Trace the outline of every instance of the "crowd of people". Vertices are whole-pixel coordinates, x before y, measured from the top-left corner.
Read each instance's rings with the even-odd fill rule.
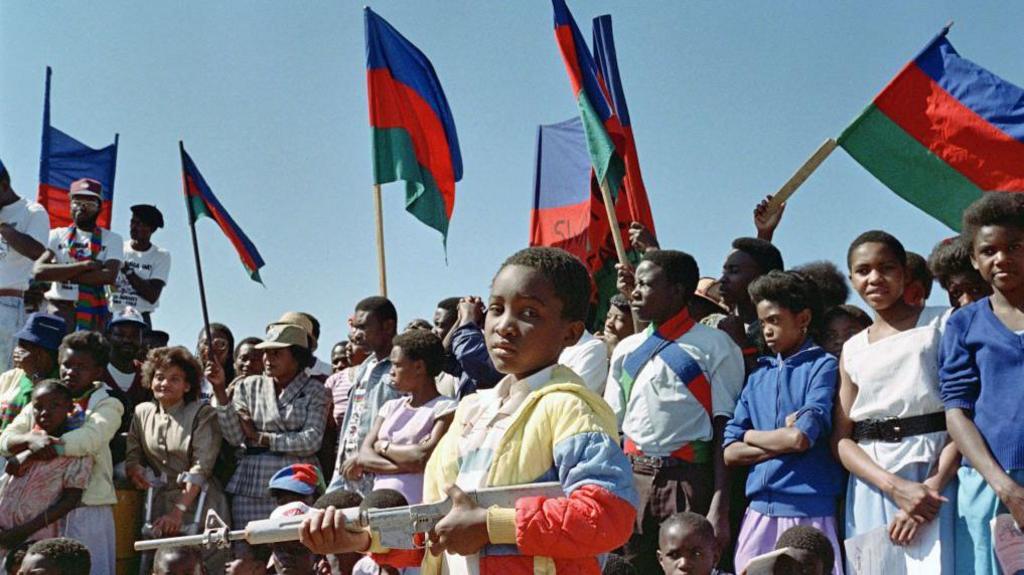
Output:
[[[116,489],[134,488],[147,494],[140,540],[199,533],[210,510],[236,530],[260,519],[305,516],[299,541],[221,548],[173,547],[142,556],[141,573],[321,574],[740,573],[769,561],[777,573],[845,573],[849,539],[882,529],[908,573],[1000,573],[989,523],[1002,512],[1024,525],[1024,405],[1013,391],[1024,364],[1024,195],[988,192],[965,212],[962,234],[939,242],[928,258],[911,253],[890,233],[869,230],[850,242],[845,272],[826,260],[789,268],[771,238],[783,215],[763,202],[754,210],[755,237],[736,238],[717,278],[703,277],[692,255],[662,246],[648,230],[632,224],[628,240],[640,263],[618,265],[618,289],[601,328],[587,331],[594,285],[582,262],[558,248],[526,248],[498,266],[488,295],[441,298],[432,319],[401,323],[394,303],[381,296],[365,297],[348,314],[349,338],[330,347],[329,363],[318,358],[320,322],[307,312],[289,312],[267,325],[264,335],[237,340],[228,325],[213,323],[199,332],[194,350],[168,346],[168,334],[153,330],[153,317],[169,273],[170,255],[150,242],[164,220],[155,206],[134,206],[129,241],[96,225],[102,191],[95,180],[78,180],[70,190],[71,227],[50,230],[43,208],[16,195],[0,163],[0,362],[0,453],[7,461],[0,483],[0,540],[6,573],[115,573]],[[377,531],[346,525],[340,509],[395,507],[449,498],[453,510],[405,549],[385,548]],[[560,482],[564,497],[522,497],[511,507],[478,508],[467,491],[550,481]],[[926,306],[935,279],[948,294],[949,307]],[[847,280],[870,313],[851,303]]]

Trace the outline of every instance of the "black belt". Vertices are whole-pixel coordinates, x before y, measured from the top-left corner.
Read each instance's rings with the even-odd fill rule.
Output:
[[[259,455],[264,454],[270,451],[270,449],[266,447],[253,446],[255,447],[246,447],[244,451],[245,455]]]
[[[870,419],[854,423],[853,436],[854,441],[869,440],[876,440],[888,442],[898,442],[907,437],[947,430],[944,411],[929,414],[904,418]]]
[[[628,455],[634,471],[646,475],[656,475],[660,470],[665,469],[679,467],[687,465],[687,462],[675,457],[667,456],[664,457],[640,455],[642,456]]]

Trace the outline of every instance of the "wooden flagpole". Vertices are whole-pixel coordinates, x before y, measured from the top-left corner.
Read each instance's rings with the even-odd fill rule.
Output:
[[[605,206],[618,259],[620,264],[629,265],[629,262],[621,234],[615,208],[607,182],[607,179],[601,181],[600,186],[603,201]]]
[[[387,297],[386,261],[385,261],[384,238],[382,206],[381,184],[374,184],[374,198],[376,217],[376,237],[377,255],[379,272],[380,292],[383,297]]]
[[[766,207],[769,214],[777,211],[823,162],[837,146],[836,139],[828,138],[782,186],[773,196]]]
[[[210,324],[200,257],[195,226],[196,215],[190,198],[188,192],[188,184],[185,166],[185,151],[183,145],[183,141],[179,140],[179,147],[182,163],[182,167],[183,187],[189,219],[192,243],[196,268],[203,320],[208,352],[208,360],[212,359],[213,341]]]

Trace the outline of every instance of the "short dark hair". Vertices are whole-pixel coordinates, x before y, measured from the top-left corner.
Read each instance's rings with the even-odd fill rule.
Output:
[[[24,541],[13,549],[9,551],[4,560],[3,566],[4,568],[4,572],[10,574],[14,574],[18,571],[14,568],[21,564],[28,550],[34,543],[31,541]]]
[[[383,488],[374,490],[367,494],[360,505],[360,509],[385,509],[399,507],[403,507],[408,505],[407,498],[399,491],[392,489]]]
[[[614,554],[609,554],[602,570],[602,575],[637,575],[638,573],[635,567],[623,556]]]
[[[700,276],[698,264],[694,258],[688,253],[676,250],[657,249],[648,251],[642,257],[641,262],[649,262],[661,268],[667,279],[672,285],[679,286],[689,301],[695,291]]]
[[[847,257],[847,264],[850,265],[853,253],[860,246],[867,243],[879,243],[884,245],[894,254],[901,265],[906,267],[907,263],[907,253],[902,243],[894,236],[882,230],[871,230],[861,234],[855,238],[848,248]]]
[[[415,318],[409,322],[405,328],[405,331],[414,330],[431,330],[433,326],[430,321],[422,318]]]
[[[817,286],[823,309],[828,309],[845,303],[849,297],[850,291],[845,276],[833,262],[825,260],[817,260],[796,267],[793,271],[799,272],[814,282]]]
[[[30,555],[40,555],[57,568],[63,575],[88,575],[91,570],[91,558],[88,548],[82,543],[73,539],[60,537],[39,541],[30,546],[26,553],[26,557]]]
[[[100,333],[95,331],[77,331],[69,334],[64,337],[60,346],[60,353],[67,351],[83,352],[91,356],[96,365],[101,368],[105,368],[109,364],[110,348],[110,344],[106,337]]]
[[[400,348],[407,357],[415,361],[423,361],[428,375],[433,378],[440,374],[443,368],[445,360],[445,352],[441,339],[431,331],[420,329],[411,329],[396,335],[392,342],[393,347]]]
[[[915,252],[907,251],[907,269],[910,278],[919,282],[922,286],[924,290],[924,299],[926,300],[930,295],[933,288],[934,278],[924,257]]]
[[[458,305],[460,301],[461,297],[447,297],[438,302],[437,307],[438,309],[442,309],[448,312],[453,313],[457,312]]]
[[[166,564],[171,562],[179,557],[192,559],[197,574],[203,570],[203,551],[202,547],[191,545],[187,546],[168,548],[161,548],[156,551],[153,560],[153,571],[154,575],[158,574],[158,570],[166,569]]]
[[[983,281],[981,275],[973,266],[971,262],[972,253],[971,242],[961,234],[941,241],[935,245],[928,259],[928,267],[943,289],[948,289],[950,279],[955,275],[967,275],[975,278],[979,281]]]
[[[320,496],[313,505],[314,508],[321,509],[325,509],[332,506],[338,509],[343,509],[356,507],[360,506],[363,499],[359,493],[342,489],[338,489],[328,492]]]
[[[819,334],[822,317],[822,308],[820,295],[816,284],[806,276],[799,272],[774,270],[757,278],[748,286],[748,292],[752,302],[756,305],[762,301],[772,302],[795,313],[805,310],[810,310],[811,318],[809,329],[814,335]]]
[[[757,238],[745,237],[735,238],[731,245],[733,249],[744,252],[757,262],[761,275],[773,270],[783,270],[785,266],[780,250],[770,242]]]
[[[74,396],[70,389],[64,383],[57,379],[45,379],[35,384],[32,390],[32,398],[36,397],[46,392],[55,392],[64,397],[70,402],[74,402]]]
[[[849,319],[854,322],[859,324],[864,328],[871,326],[873,321],[870,315],[856,305],[844,304],[828,309],[823,315],[822,326],[827,326],[827,324],[837,318],[844,317]]]
[[[389,320],[397,322],[397,311],[394,305],[388,298],[381,296],[370,296],[359,301],[355,308],[355,312],[366,312],[374,317],[381,322]]]
[[[626,297],[620,293],[617,293],[610,298],[609,305],[618,309],[624,313],[630,313],[631,309],[630,304]]]
[[[991,226],[1011,227],[1024,230],[1024,195],[1017,192],[985,192],[980,198],[969,205],[963,213],[962,224],[962,234],[972,246],[976,234],[982,227]]]
[[[712,542],[716,542],[716,538],[713,526],[704,516],[693,512],[686,511],[676,513],[665,519],[661,524],[659,530],[659,548],[667,532],[670,528],[677,525],[692,527],[700,536],[705,537]]]
[[[776,543],[775,549],[791,548],[803,550],[820,559],[825,569],[830,570],[835,561],[835,552],[832,544],[826,535],[821,531],[813,527],[805,525],[798,525],[790,528],[781,535]]]
[[[237,345],[234,349],[234,355],[237,356],[244,345],[249,345],[254,346],[259,344],[263,342],[261,338],[252,336],[248,336],[239,341]]]
[[[180,368],[183,372],[189,387],[185,392],[183,397],[184,403],[190,403],[199,399],[201,382],[204,370],[198,360],[185,348],[180,346],[157,348],[150,350],[142,367],[142,383],[145,388],[152,389],[152,382],[157,370],[173,366]]]
[[[592,285],[589,273],[583,263],[576,257],[563,249],[547,247],[530,247],[517,252],[505,260],[498,272],[509,266],[520,266],[530,268],[538,272],[550,282],[556,296],[563,303],[562,318],[572,321],[586,321],[589,308]]]

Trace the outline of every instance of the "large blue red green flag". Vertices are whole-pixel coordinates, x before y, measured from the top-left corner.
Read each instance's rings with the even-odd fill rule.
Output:
[[[96,223],[103,228],[109,229],[111,224],[112,204],[118,145],[118,134],[111,145],[98,149],[89,147],[50,124],[50,100],[52,68],[46,67],[46,75],[39,185],[37,201],[44,207],[49,215],[51,228],[71,226],[69,190],[71,182],[83,178],[90,178],[98,181],[102,184],[101,210]]]
[[[530,226],[530,245],[558,247],[566,250],[586,263],[591,254],[590,241],[588,233],[591,221],[591,183],[592,167],[586,145],[586,140],[580,117],[576,117],[556,124],[538,126],[534,197]]]
[[[611,103],[606,89],[602,82],[594,59],[564,0],[553,0],[555,37],[568,73],[573,94],[577,102],[589,152],[598,182],[606,182],[613,198],[617,195],[624,173],[621,151],[623,143],[623,133],[620,121]]]
[[[191,158],[185,150],[183,144],[179,144],[182,164],[185,196],[190,219],[190,225],[194,226],[199,217],[205,216],[214,220],[235,248],[245,269],[253,280],[262,283],[258,270],[264,266],[264,261],[254,245],[233,219],[216,197]]]
[[[854,159],[898,195],[950,227],[959,231],[963,210],[985,191],[1023,192],[1024,185],[1024,90],[959,55],[947,38],[948,26],[878,94],[871,104],[841,135],[838,142]]]
[[[613,32],[611,15],[603,15],[593,19],[593,52],[600,79],[606,88],[612,108],[619,120],[623,135],[623,142],[621,153],[625,171],[622,188],[616,201],[617,215],[621,226],[628,228],[630,222],[639,222],[654,234],[654,221],[640,169],[636,145],[618,64]]]
[[[445,241],[455,202],[455,183],[462,178],[463,170],[460,150],[452,113],[434,68],[425,55],[381,17],[367,7],[365,11],[365,28],[369,117],[372,133],[374,183],[380,184],[404,180],[406,184],[406,210],[422,222],[442,233]]]

